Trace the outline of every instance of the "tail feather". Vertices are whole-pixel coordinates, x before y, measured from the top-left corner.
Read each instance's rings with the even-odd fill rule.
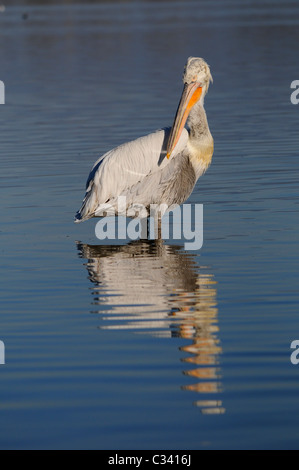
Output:
[[[76,223],[80,223],[94,217],[95,215],[94,211],[90,210],[90,202],[91,191],[89,191],[86,195],[83,201],[81,209],[76,214],[74,222]]]
[[[82,216],[81,212],[79,211],[78,211],[75,217],[74,222],[75,223],[80,223],[90,219],[91,218],[95,216],[93,215]]]

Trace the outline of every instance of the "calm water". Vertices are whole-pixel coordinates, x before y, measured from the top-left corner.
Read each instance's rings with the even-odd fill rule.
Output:
[[[0,79],[6,83],[6,106],[0,106],[1,278],[0,338],[6,345],[6,366],[0,366],[0,448],[186,449],[253,448],[299,448],[299,368],[290,364],[290,342],[299,338],[298,243],[299,106],[290,104],[290,83],[298,78],[299,5],[294,1],[227,1],[213,1],[137,2],[63,6],[13,6],[0,13]],[[117,145],[172,123],[182,88],[181,75],[187,56],[203,56],[209,63],[215,80],[205,103],[215,143],[213,165],[199,183],[190,201],[204,204],[204,245],[201,251],[185,251],[181,242],[104,244],[100,247],[94,235],[95,221],[75,226],[72,219],[80,204],[88,171],[98,155]]]

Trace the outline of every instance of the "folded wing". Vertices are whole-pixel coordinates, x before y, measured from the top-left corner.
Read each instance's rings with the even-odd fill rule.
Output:
[[[86,193],[82,206],[75,219],[76,222],[81,222],[95,216],[96,215],[100,205],[108,203],[121,195],[132,194],[136,195],[136,190],[142,196],[143,189],[145,190],[148,185],[147,182],[157,181],[157,184],[165,178],[165,175],[171,173],[170,169],[173,165],[173,160],[186,148],[189,135],[187,129],[184,130],[176,147],[169,161],[166,157],[166,149],[170,128],[166,128],[122,145],[112,150],[101,157],[95,164],[87,180]],[[151,183],[150,191],[156,190]],[[167,172],[166,166],[170,166]]]

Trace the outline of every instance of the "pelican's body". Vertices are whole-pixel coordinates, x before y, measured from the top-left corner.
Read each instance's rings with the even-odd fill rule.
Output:
[[[185,68],[184,77],[185,87],[172,128],[166,128],[115,148],[101,157],[95,164],[88,178],[85,197],[82,207],[76,216],[75,222],[80,222],[93,217],[101,217],[104,213],[131,216],[146,217],[150,215],[150,206],[164,205],[169,207],[174,204],[182,204],[191,194],[198,179],[207,169],[210,165],[213,153],[213,139],[210,132],[204,107],[204,97],[207,91],[211,77],[209,66],[201,59],[190,57]],[[189,116],[189,132],[184,128],[185,122]],[[133,207],[143,207],[141,211],[129,210]]]

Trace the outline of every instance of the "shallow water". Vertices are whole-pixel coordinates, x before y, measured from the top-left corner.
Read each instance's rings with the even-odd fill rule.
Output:
[[[296,1],[230,1],[216,2],[136,2],[54,6],[13,6],[0,13],[0,78],[6,84],[6,104],[0,108],[1,275],[0,339],[6,344],[6,366],[0,366],[0,448],[88,448],[111,449],[298,448],[299,369],[290,363],[290,342],[299,337],[298,248],[299,107],[290,103],[290,83],[298,77],[299,8]],[[185,251],[181,242],[136,242],[99,244],[94,235],[95,221],[73,226],[73,216],[80,205],[88,172],[97,156],[121,143],[171,124],[182,88],[181,73],[187,56],[200,55],[208,61],[215,79],[205,103],[216,150],[211,168],[198,184],[189,202],[204,204],[204,247],[199,251]]]

